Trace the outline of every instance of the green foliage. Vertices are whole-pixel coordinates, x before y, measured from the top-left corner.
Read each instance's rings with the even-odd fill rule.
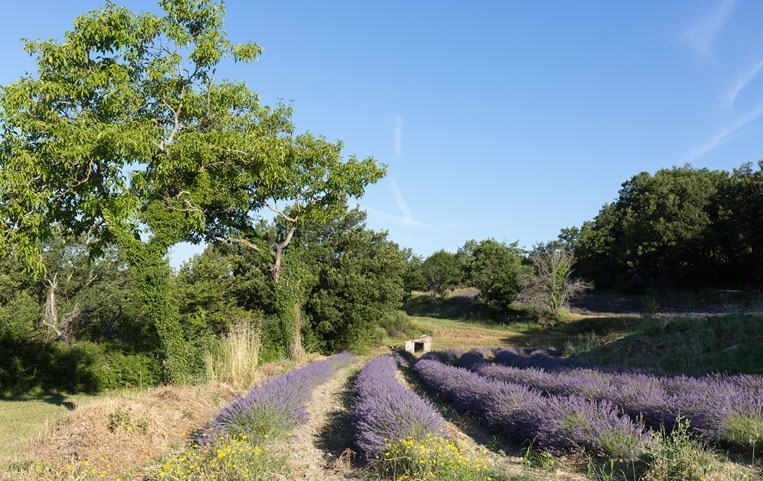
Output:
[[[403,274],[404,300],[409,300],[414,291],[422,291],[426,289],[425,280],[421,268],[423,261],[422,257],[414,254],[410,248],[404,248],[402,251],[407,263]]]
[[[654,297],[645,294],[643,301],[644,306],[643,308],[642,317],[648,320],[653,318],[659,308],[659,305],[657,301]]]
[[[493,309],[485,305],[475,297],[458,295],[454,295],[442,300],[437,300],[428,295],[416,294],[407,300],[404,305],[405,312],[410,316],[419,316],[432,317],[444,319],[455,319],[473,321],[493,321],[498,317],[498,313]]]
[[[154,385],[159,381],[161,367],[145,325],[140,319],[129,269],[117,250],[108,247],[101,257],[90,259],[84,243],[72,241],[64,243],[60,236],[55,236],[43,247],[45,273],[37,278],[25,272],[19,260],[9,257],[0,262],[0,281],[7,289],[1,289],[0,303],[0,389],[6,393],[17,394],[39,391],[94,391],[132,386]]]
[[[16,337],[9,332],[0,332],[0,395],[15,395],[38,392],[91,392],[133,386],[149,386],[157,384],[161,377],[161,365],[157,360],[149,355],[138,353],[126,353],[107,345],[83,341],[69,345],[60,342]]]
[[[87,234],[87,251],[96,256],[116,241],[130,264],[144,319],[155,328],[164,359],[166,381],[187,382],[197,374],[196,349],[192,347],[170,296],[170,271],[165,258],[170,246],[180,241],[233,241],[252,247],[270,263],[274,283],[278,284],[281,258],[299,222],[321,222],[341,208],[348,197],[361,197],[366,186],[384,176],[385,169],[371,159],[341,158],[342,145],[308,133],[295,135],[289,106],[261,107],[257,95],[241,83],[214,79],[219,64],[227,59],[242,62],[255,61],[262,50],[255,43],[233,44],[223,30],[224,4],[205,0],[166,0],[159,2],[164,14],[135,13],[111,3],[78,17],[63,41],[27,41],[25,48],[37,61],[37,76],[29,74],[0,92],[0,204],[3,214],[0,224],[0,253],[14,252],[35,272],[44,273],[41,243],[53,238],[55,224],[66,240]],[[267,206],[290,224],[273,249],[257,246],[258,213]],[[295,325],[289,343],[299,344],[299,327]],[[220,319],[197,319],[198,324],[221,324]]]
[[[642,479],[646,481],[663,481],[697,479],[704,479],[716,470],[715,458],[705,445],[693,438],[690,434],[688,421],[679,419],[675,427],[668,433],[664,428],[652,433],[654,444],[648,455],[647,464],[648,468]]]
[[[531,441],[528,446],[524,449],[522,462],[525,464],[551,472],[555,471],[559,465],[559,460],[550,453],[536,449]]]
[[[756,172],[749,163],[731,172],[685,167],[660,170],[653,175],[643,172],[623,183],[617,199],[612,203],[606,204],[592,221],[586,222],[580,228],[564,229],[559,238],[576,252],[578,273],[602,286],[634,286],[642,288],[651,283],[688,286],[756,283],[763,281],[763,253],[760,249],[763,235],[759,220],[763,214],[763,207],[757,200],[763,192],[763,160]]]
[[[300,259],[314,274],[314,280],[306,299],[305,312],[310,318],[310,328],[321,349],[328,352],[336,352],[365,345],[379,320],[400,308],[404,294],[403,277],[406,267],[404,255],[396,244],[388,239],[386,232],[378,232],[365,228],[365,213],[356,208],[344,212],[321,224],[306,225],[297,241],[300,247]]]
[[[257,284],[234,275],[238,259],[229,253],[230,249],[213,244],[208,246],[202,255],[197,255],[182,265],[174,280],[173,289],[173,297],[178,306],[182,323],[189,332],[212,332],[216,334],[225,333],[233,325],[240,321],[261,317],[260,313],[253,312],[244,307],[245,289],[254,287],[268,289],[268,285]],[[261,309],[263,303],[258,303]]]
[[[468,261],[462,262],[467,268],[466,275],[471,285],[479,290],[479,297],[487,306],[500,312],[508,312],[520,289],[520,280],[522,273],[529,271],[528,267],[522,265],[524,251],[519,248],[517,242],[508,245],[493,239],[486,239],[479,242],[469,241],[462,250],[462,252],[469,252]]]
[[[411,318],[404,311],[398,311],[385,315],[379,322],[379,326],[382,330],[383,338],[390,339],[413,338],[418,337],[425,334],[429,335],[433,335],[431,328],[424,327]]]
[[[421,264],[420,269],[421,275],[423,276],[425,289],[431,293],[436,299],[444,299],[450,289],[457,287],[461,282],[463,275],[455,255],[444,250],[440,250],[432,254]]]

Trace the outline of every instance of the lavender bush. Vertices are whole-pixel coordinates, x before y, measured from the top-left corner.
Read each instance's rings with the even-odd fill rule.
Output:
[[[464,353],[463,349],[448,349],[440,351],[431,351],[422,355],[420,359],[435,360],[447,364],[455,364]]]
[[[387,355],[373,359],[359,372],[354,386],[355,398],[351,411],[351,423],[355,446],[361,453],[370,458],[383,452],[389,443],[410,439],[418,440],[425,439],[427,435],[439,435],[444,427],[442,418],[435,410],[431,403],[421,398],[412,391],[404,387],[395,377],[398,365],[391,356]]]
[[[316,386],[328,380],[336,370],[351,363],[358,358],[352,353],[341,353],[268,380],[251,390],[246,395],[236,398],[211,421],[209,427],[197,434],[196,441],[200,444],[206,444],[208,439],[213,439],[225,434],[246,434],[254,443],[265,437],[282,434],[309,420],[307,405]]]
[[[592,367],[583,368],[562,360],[535,353],[525,357],[515,349],[505,349],[496,354],[496,361],[506,365],[475,364],[472,369],[479,374],[492,379],[521,384],[548,396],[558,395],[575,396],[611,403],[633,418],[642,418],[647,426],[658,430],[662,425],[671,428],[680,416],[688,420],[691,431],[710,441],[750,448],[763,441],[763,377],[747,375],[714,375],[697,377],[683,376],[658,376],[631,371],[627,368],[617,369],[608,368],[608,372]]]
[[[479,365],[483,364],[487,362],[486,357],[492,353],[488,350],[483,348],[481,349],[474,349],[467,352],[460,357],[457,362],[458,366],[468,369],[472,369]]]
[[[483,419],[487,427],[504,433],[508,438],[520,442],[534,438],[541,449],[555,453],[572,451],[581,447],[593,452],[603,454],[615,458],[634,459],[648,442],[648,437],[644,435],[642,426],[619,414],[612,404],[604,402],[595,402],[575,396],[543,396],[539,391],[530,389],[518,384],[489,379],[463,368],[448,366],[433,360],[419,360],[412,369],[426,386],[436,392],[444,399],[453,403],[458,411],[469,411]]]

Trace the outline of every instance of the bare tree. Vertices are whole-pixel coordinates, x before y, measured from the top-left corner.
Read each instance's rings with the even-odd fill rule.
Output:
[[[592,288],[592,284],[581,279],[572,277],[574,260],[574,254],[563,247],[553,243],[546,245],[542,245],[536,248],[529,258],[533,266],[533,272],[523,275],[521,280],[522,288],[518,299],[525,304],[546,308],[551,312],[555,321],[559,320],[560,309],[567,305],[568,300],[581,293]]]

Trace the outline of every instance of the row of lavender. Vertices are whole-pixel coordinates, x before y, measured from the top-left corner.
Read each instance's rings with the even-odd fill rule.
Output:
[[[626,374],[651,374],[646,370],[625,366],[602,366],[583,362],[575,359],[558,357],[559,353],[542,349],[521,349],[513,347],[504,349],[479,349],[471,351],[484,355],[488,355],[493,352],[497,363],[508,365],[520,368],[536,368],[554,371],[577,371],[584,369],[595,370],[598,377],[606,373],[611,375]],[[731,384],[737,387],[756,390],[763,394],[763,376],[743,374],[732,375],[718,374],[712,374],[701,376],[651,376],[656,379],[667,384],[671,384],[675,378],[689,378],[714,382],[722,382]]]
[[[606,372],[590,367],[569,367],[563,359],[556,359],[546,356],[523,356],[515,350],[508,349],[496,352],[495,359],[498,364],[486,363],[480,352],[470,352],[461,357],[458,364],[466,364],[475,372],[487,378],[520,384],[540,392],[546,396],[575,396],[612,403],[629,416],[642,419],[648,428],[657,429],[661,426],[674,426],[679,416],[687,419],[694,432],[713,442],[744,447],[763,441],[763,377],[746,375],[736,376],[715,375],[699,377],[677,376],[659,376],[635,372]],[[555,371],[547,368],[554,362],[566,367]],[[548,367],[527,367],[531,363]]]
[[[420,360],[414,365],[413,370],[425,385],[445,400],[451,402],[458,411],[468,411],[480,417],[487,428],[501,432],[511,440],[521,442],[534,439],[539,448],[554,453],[570,452],[581,448],[613,458],[635,459],[650,442],[650,438],[644,431],[643,425],[621,414],[617,408],[609,402],[588,400],[577,396],[544,396],[539,392],[518,384],[486,378],[467,369],[448,365],[433,359],[440,359],[436,354]]]
[[[428,434],[436,435],[443,430],[443,419],[435,410],[431,403],[421,398],[412,391],[404,387],[395,377],[397,369],[397,362],[391,355],[385,355],[372,360],[359,372],[354,387],[355,400],[351,410],[351,425],[356,448],[368,458],[373,458],[383,452],[389,443],[410,438],[415,439],[424,439]]]
[[[315,387],[329,379],[335,371],[356,361],[357,357],[350,353],[341,353],[327,358],[321,361],[309,364],[301,368],[267,380],[244,395],[235,399],[211,421],[209,427],[197,433],[196,440],[199,444],[206,444],[209,440],[218,438],[223,435],[234,434],[244,434],[255,443],[266,437],[280,435],[309,420],[307,407]]]

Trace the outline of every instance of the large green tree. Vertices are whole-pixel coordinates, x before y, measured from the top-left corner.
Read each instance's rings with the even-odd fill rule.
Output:
[[[643,172],[624,182],[616,200],[604,206],[593,220],[584,223],[580,229],[565,229],[559,237],[575,253],[577,273],[601,286],[649,285],[696,286],[739,285],[743,282],[756,284],[763,280],[760,219],[763,214],[763,174],[748,163],[731,172],[685,167],[660,170],[653,174]]]
[[[518,242],[508,244],[491,239],[486,239],[479,242],[473,240],[467,242],[461,252],[469,252],[466,274],[470,284],[479,290],[479,297],[487,306],[502,312],[506,312],[514,300],[520,289],[520,276],[527,268],[522,265],[524,251],[518,247]]]
[[[455,254],[442,250],[435,252],[425,259],[420,267],[420,273],[424,280],[424,287],[437,299],[441,299],[445,298],[449,290],[459,286],[463,278],[462,272],[459,268],[459,263]]]
[[[37,70],[0,91],[0,208],[0,250],[18,253],[35,271],[44,271],[40,244],[53,236],[53,224],[61,225],[66,239],[84,235],[93,240],[87,246],[95,256],[115,241],[126,255],[142,297],[145,317],[155,326],[165,357],[165,376],[168,382],[189,380],[195,358],[170,295],[170,270],[166,258],[169,247],[180,241],[229,240],[262,252],[287,305],[295,298],[299,281],[284,285],[280,270],[284,250],[301,221],[320,218],[348,196],[361,196],[366,185],[385,173],[372,159],[341,159],[341,145],[310,134],[294,135],[290,107],[265,107],[244,83],[216,79],[217,66],[223,61],[250,62],[257,58],[262,49],[254,43],[232,44],[223,30],[224,4],[207,0],[161,0],[162,15],[135,13],[111,3],[78,17],[63,41],[26,41],[25,49],[37,59]],[[289,224],[279,241],[267,247],[256,242],[256,217],[268,207]],[[298,325],[291,343],[293,352],[300,351]]]

